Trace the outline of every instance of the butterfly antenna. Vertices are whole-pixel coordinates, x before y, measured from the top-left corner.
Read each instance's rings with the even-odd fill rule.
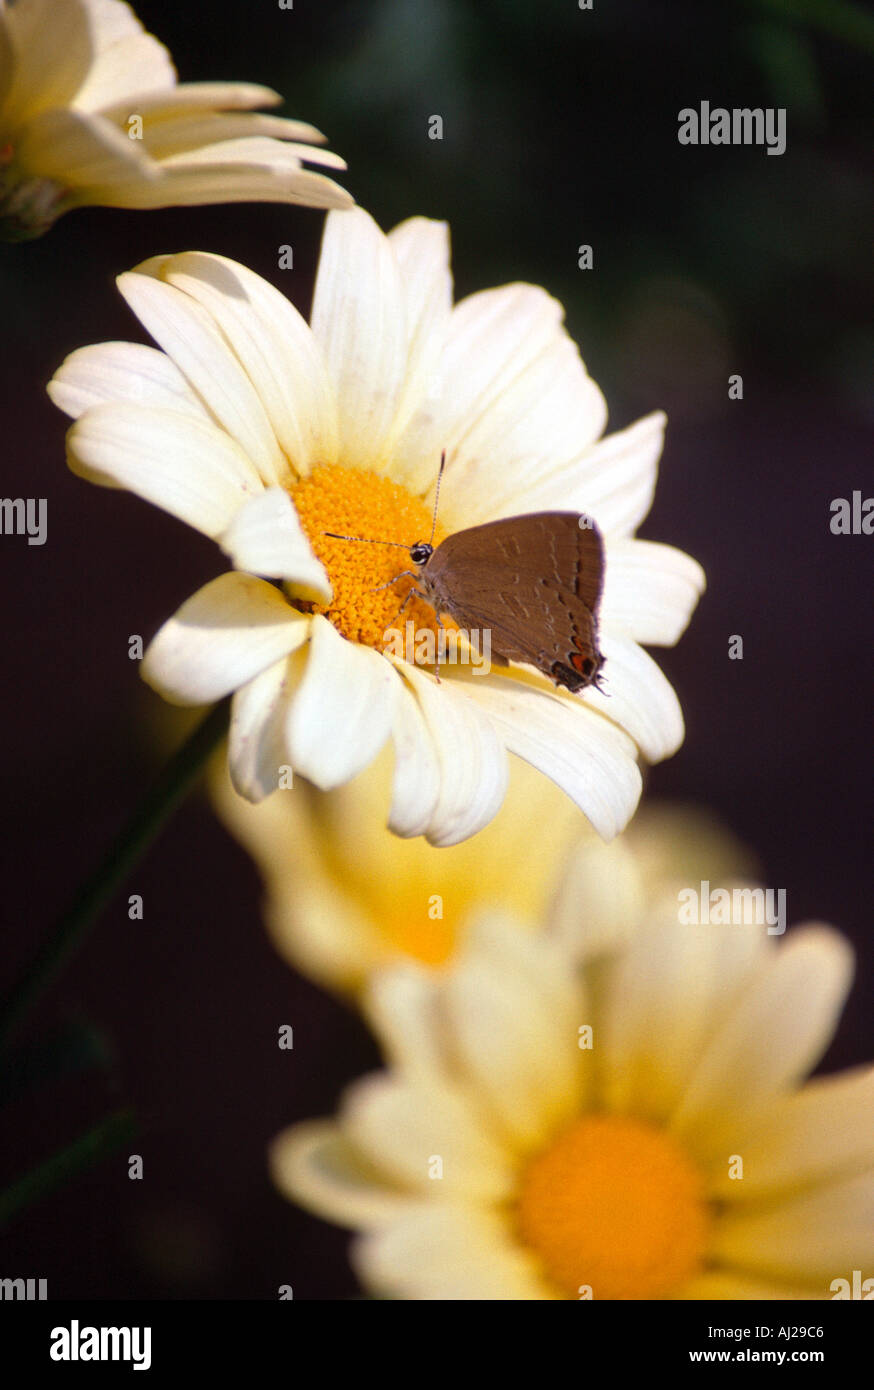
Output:
[[[409,546],[401,543],[369,538],[364,538],[328,532],[322,532],[321,534],[329,537],[353,542],[379,544],[393,546],[409,550]]]
[[[435,499],[432,522],[432,531],[430,537],[429,544],[433,545],[434,536],[436,531],[436,525],[438,509],[440,488],[446,460],[446,452],[445,449],[441,452],[441,457],[436,486]]]

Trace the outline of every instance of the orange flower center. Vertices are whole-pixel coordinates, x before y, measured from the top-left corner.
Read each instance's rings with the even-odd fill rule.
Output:
[[[414,582],[412,577],[401,572],[415,569],[406,549],[430,536],[433,516],[423,502],[401,485],[373,473],[347,469],[337,465],[322,465],[291,488],[291,495],[304,530],[315,553],[326,569],[333,591],[329,605],[298,604],[310,611],[324,614],[345,638],[383,650],[387,629],[402,630],[411,619],[417,632],[427,629],[438,635],[438,628],[432,607],[413,595],[400,611]],[[333,539],[326,531],[364,539],[360,541]],[[435,545],[443,538],[439,525],[433,541]],[[371,544],[363,541],[391,541],[393,545]]]
[[[529,1164],[522,1179],[517,1216],[522,1240],[541,1257],[548,1277],[566,1297],[588,1296],[601,1300],[643,1300],[667,1297],[701,1269],[711,1220],[700,1175],[670,1138],[646,1123],[620,1116],[590,1115],[575,1121]]]

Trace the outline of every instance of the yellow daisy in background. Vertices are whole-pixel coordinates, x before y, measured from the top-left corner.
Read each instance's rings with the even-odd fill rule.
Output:
[[[282,1193],[327,1219],[355,1230],[353,1265],[367,1290],[397,1299],[830,1299],[837,1284],[874,1259],[874,1070],[868,1067],[804,1082],[831,1038],[852,974],[851,951],[839,933],[819,924],[795,927],[777,944],[762,926],[684,926],[678,921],[677,863],[658,881],[637,874],[630,896],[615,845],[599,849],[600,863],[579,864],[560,892],[545,933],[523,932],[500,911],[480,915],[443,974],[410,964],[376,973],[367,992],[366,1012],[385,1050],[388,1069],[351,1085],[336,1119],[297,1124],[274,1140],[269,1162]],[[627,910],[642,887],[651,893],[632,928]]]
[[[684,737],[682,714],[673,688],[640,644],[672,645],[685,628],[705,581],[699,564],[675,548],[632,538],[651,503],[665,422],[660,412],[604,439],[605,403],[563,326],[561,306],[537,286],[518,284],[472,295],[453,307],[447,226],[416,217],[384,235],[365,211],[354,209],[327,218],[310,325],[275,288],[234,261],[201,253],[156,257],[119,279],[121,292],[161,348],[115,342],[78,350],[65,362],[48,388],[53,400],[77,421],[68,434],[69,466],[91,482],[128,488],[217,540],[235,567],[197,592],[157,634],[142,665],[144,678],[169,701],[200,706],[234,692],[229,758],[235,789],[254,802],[278,790],[291,769],[326,790],[345,784],[392,742],[394,767],[389,823],[394,832],[448,846],[472,835],[490,821],[505,797],[509,751],[528,761],[564,789],[605,839],[624,829],[640,797],[639,753],[653,762],[674,753]],[[599,629],[609,689],[570,694],[525,665],[489,671],[444,665],[441,678],[385,649],[385,632],[398,622],[404,591],[393,582],[411,562],[391,547],[332,539],[327,532],[411,545],[430,534],[438,459],[447,452],[436,538],[500,517],[557,509],[588,513],[603,532],[606,555]],[[433,609],[415,597],[406,608],[418,630],[438,634]]]
[[[325,138],[311,125],[251,111],[255,107],[276,105],[282,98],[266,86],[236,83],[178,84],[168,50],[145,30],[127,2],[111,0],[0,0],[0,235],[15,239],[41,235],[63,213],[83,204],[142,209],[181,205],[258,201],[298,203],[321,208],[350,206],[352,198],[328,177],[304,168],[303,160],[337,170],[347,166],[336,154],[310,147]]]
[[[209,783],[214,810],[256,863],[265,885],[264,916],[274,946],[291,964],[326,987],[342,992],[359,990],[374,969],[407,960],[441,971],[460,953],[468,930],[483,907],[510,912],[520,929],[540,930],[551,907],[554,932],[575,921],[579,900],[596,907],[599,917],[629,930],[655,895],[675,891],[674,882],[711,876],[715,882],[749,874],[752,859],[740,845],[696,811],[645,804],[624,835],[605,846],[558,788],[522,761],[513,761],[506,799],[499,815],[476,838],[438,850],[422,838],[401,841],[384,826],[391,795],[391,759],[385,754],[344,787],[326,794],[304,782],[254,805],[234,792],[225,763],[217,760]]]

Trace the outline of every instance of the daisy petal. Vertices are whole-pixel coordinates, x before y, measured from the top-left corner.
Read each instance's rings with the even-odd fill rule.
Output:
[[[599,620],[607,631],[618,631],[643,644],[673,646],[680,638],[705,587],[705,575],[700,565],[687,554],[667,545],[628,539],[618,539],[607,542],[604,581]]]
[[[798,1091],[777,1101],[738,1142],[744,1161],[744,1182],[728,1179],[727,1170],[717,1167],[712,1191],[719,1199],[735,1202],[754,1201],[853,1172],[874,1167],[874,1069],[868,1067],[815,1079]]]
[[[410,1205],[410,1197],[372,1180],[356,1161],[354,1152],[344,1140],[336,1123],[315,1121],[299,1124],[288,1129],[275,1138],[268,1149],[271,1178],[282,1194],[324,1218],[345,1226],[365,1228],[378,1227],[401,1218]]]
[[[284,482],[289,472],[255,388],[210,314],[188,295],[159,279],[166,259],[160,256],[117,278],[119,290],[153,338],[175,362],[212,415],[253,462],[266,485]]]
[[[648,654],[631,639],[606,630],[600,635],[600,647],[605,660],[603,692],[590,685],[582,697],[585,704],[599,711],[627,731],[649,762],[657,762],[671,756],[681,746],[684,736],[683,715],[676,693],[661,670]]]
[[[347,782],[372,762],[388,739],[400,690],[392,665],[380,653],[345,640],[325,618],[316,615],[311,622],[312,639],[307,660],[298,679],[291,702],[285,731],[294,768],[324,791]]]
[[[787,1282],[819,1283],[822,1297],[833,1297],[838,1290],[832,1281],[852,1279],[854,1270],[870,1272],[874,1223],[874,1174],[870,1171],[748,1214],[739,1210],[725,1215],[714,1232],[713,1249],[716,1258],[735,1267]],[[874,1278],[866,1291],[870,1297],[874,1290]]]
[[[636,807],[640,795],[641,779],[632,740],[620,729],[572,697],[562,698],[545,687],[516,678],[491,675],[472,678],[464,683],[468,697],[483,707],[497,728],[507,749],[540,770],[572,798],[602,837],[609,840],[624,828]]]
[[[843,938],[827,927],[795,928],[780,949],[748,981],[746,990],[702,1052],[699,1064],[672,1122],[672,1129],[703,1153],[737,1152],[738,1125],[758,1107],[765,1109],[778,1096],[786,1092],[813,1068],[828,1044],[852,978],[852,952]],[[736,932],[740,928],[728,927],[713,930]]]
[[[17,140],[16,155],[23,167],[36,176],[53,180],[76,203],[101,202],[111,188],[120,189],[138,184],[149,185],[159,178],[159,170],[142,146],[99,117],[67,109],[52,109],[44,112],[26,124]],[[71,182],[71,171],[75,172],[75,184]]]
[[[511,285],[473,295],[457,304],[451,315],[443,357],[443,423],[448,458],[444,516],[451,529],[516,513],[515,497],[543,473],[545,459],[572,459],[599,436],[607,416],[602,393],[587,374],[576,347],[562,326],[563,311],[558,303],[537,286]]]
[[[567,464],[544,469],[537,482],[505,499],[505,515],[548,510],[573,510],[592,515],[607,538],[630,536],[651,509],[659,461],[663,446],[666,417],[662,412],[655,412],[623,430],[610,434]]]
[[[93,406],[111,403],[131,403],[194,416],[201,421],[209,421],[207,413],[174,363],[163,352],[142,343],[110,342],[77,349],[66,358],[46,388],[55,405],[75,419]]]
[[[452,280],[449,264],[449,234],[447,224],[419,217],[404,221],[389,234],[387,239],[400,269],[407,312],[408,365],[402,397],[398,405],[391,442],[391,476],[415,494],[425,493],[434,484],[441,450],[444,444],[442,363],[444,335],[449,322],[452,303]]]
[[[219,539],[222,548],[237,569],[273,578],[283,578],[293,583],[296,596],[325,604],[331,600],[331,588],[324,567],[315,556],[303,531],[296,511],[288,494],[284,489],[273,487],[253,497],[238,511],[230,525]]]
[[[494,817],[503,802],[509,774],[506,756],[490,719],[457,689],[454,680],[443,678],[440,685],[413,666],[399,661],[397,665],[407,683],[414,691],[434,748],[440,769],[440,791],[426,834],[430,843],[443,847],[458,843],[476,833]]]
[[[229,735],[228,766],[234,789],[249,802],[260,802],[279,787],[279,771],[287,761],[284,737],[283,715],[287,693],[288,661],[284,655],[280,660],[260,673],[236,691],[232,702]]]
[[[399,268],[387,241],[369,215],[357,208],[327,218],[311,315],[312,330],[321,345],[335,392],[339,415],[339,451],[345,466],[384,473],[389,469],[388,445],[407,368],[407,347],[404,297]]]
[[[146,652],[142,669],[143,679],[171,703],[199,705],[213,702],[241,687],[308,640],[310,621],[291,607],[274,586],[252,576],[239,573],[226,573],[211,581],[190,598],[158,632]]]
[[[202,253],[184,253],[155,261],[158,276],[205,307],[256,387],[280,447],[298,475],[307,472],[311,465],[336,463],[337,447],[336,403],[321,351],[309,326],[293,306],[274,286],[242,265],[226,258]]]
[[[503,969],[503,942],[496,949],[471,951],[447,978],[445,996],[448,1022],[452,1030],[453,1051],[476,1093],[482,1096],[519,1153],[528,1153],[579,1112],[582,1096],[581,1050],[576,1046],[578,1024],[586,1019],[581,993],[576,995],[573,1021],[568,1016],[568,1007],[555,1009],[550,990],[539,987],[546,965],[553,990],[560,952],[541,940],[528,956],[535,973]],[[518,925],[513,923],[507,930],[519,936]],[[565,980],[571,984],[565,965]],[[495,969],[495,955],[501,966]]]
[[[68,463],[73,472],[98,484],[126,488],[214,539],[228,527],[240,505],[261,490],[261,483],[246,455],[233,440],[209,422],[189,414],[148,406],[113,403],[90,408],[71,428],[67,436]]]
[[[371,1027],[378,1036],[388,1062],[410,1076],[440,1075],[445,1066],[445,1038],[442,1033],[439,1005],[439,990],[433,975],[416,966],[404,964],[380,971],[371,980],[364,1002],[364,1010]]]
[[[512,1163],[499,1144],[489,1137],[480,1115],[458,1090],[443,1086],[432,1077],[419,1082],[382,1073],[355,1083],[347,1094],[340,1117],[343,1134],[379,1172],[413,1192],[433,1192],[432,1172],[442,1170],[441,1190],[448,1195],[461,1195],[467,1200],[501,1201],[512,1193],[515,1177]]]
[[[738,925],[725,928],[680,925],[676,895],[672,900],[657,904],[651,899],[641,905],[623,949],[610,970],[608,984],[599,998],[599,1021],[602,1040],[600,1078],[607,1107],[623,1113],[633,1113],[663,1124],[681,1102],[713,1032],[738,1004],[756,966],[761,970],[771,944],[762,926]],[[654,1036],[661,1041],[656,1053],[649,1044]]]
[[[441,778],[440,762],[426,722],[415,696],[404,682],[396,708],[392,736],[395,757],[392,784],[392,797],[388,823],[391,830],[399,836],[412,837],[425,834],[433,819],[440,792]]]
[[[10,49],[12,81],[3,118],[12,126],[24,117],[33,118],[41,112],[64,107],[74,96],[87,74],[94,53],[87,10],[82,0],[73,0],[59,8],[55,0],[31,0],[26,4],[7,5],[0,13],[0,21]]]
[[[494,1301],[526,1301],[550,1298],[550,1294],[536,1272],[536,1262],[513,1241],[504,1221],[494,1212],[474,1211],[443,1200],[410,1205],[400,1220],[367,1235],[353,1245],[351,1260],[365,1285],[387,1295],[411,1300]]]

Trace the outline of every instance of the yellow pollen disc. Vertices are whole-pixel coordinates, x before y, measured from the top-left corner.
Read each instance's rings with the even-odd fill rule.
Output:
[[[389,546],[334,539],[323,533],[329,531],[356,537],[396,542],[407,548],[430,537],[433,517],[423,502],[404,487],[374,473],[346,469],[336,465],[326,465],[317,468],[290,490],[303,528],[317,557],[326,569],[334,593],[330,605],[299,604],[308,611],[325,614],[344,637],[383,650],[387,628],[404,632],[406,622],[413,621],[417,633],[429,628],[437,637],[439,629],[432,608],[414,595],[399,612],[413,582],[408,575],[388,584],[403,571],[415,569],[407,550]],[[433,540],[435,547],[443,537],[439,526]]]
[[[711,1220],[699,1174],[669,1137],[647,1124],[621,1116],[590,1115],[576,1121],[530,1162],[523,1176],[518,1203],[518,1223],[522,1241],[542,1258],[547,1276],[563,1294],[576,1300],[587,1285],[594,1300],[646,1300],[669,1296],[701,1269]]]

